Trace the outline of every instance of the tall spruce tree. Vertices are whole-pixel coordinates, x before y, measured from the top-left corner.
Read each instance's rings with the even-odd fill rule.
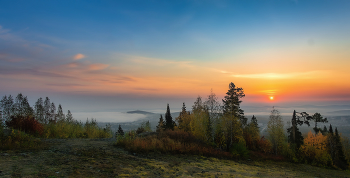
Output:
[[[121,136],[124,136],[124,133],[123,128],[122,130],[120,123],[118,129],[117,134]]]
[[[37,101],[34,106],[35,114],[35,116],[36,120],[40,122],[40,123],[44,123],[44,117],[45,113],[44,109],[43,102],[42,98],[40,97]]]
[[[15,111],[14,115],[19,116],[24,116],[24,109],[23,105],[24,95],[23,97],[22,93],[19,93],[15,99],[15,101],[14,105]]]
[[[159,120],[157,127],[156,125],[156,132],[160,132],[164,131],[165,127],[165,123],[163,119],[163,117],[161,114]]]
[[[57,118],[56,117],[56,108],[54,103],[52,101],[50,109],[50,116],[51,116],[49,121],[55,123],[56,123]]]
[[[165,115],[165,129],[169,129],[173,130],[175,125],[175,122],[173,120],[171,115],[170,110],[169,104],[167,104],[167,109]]]
[[[349,166],[344,154],[343,147],[342,142],[341,144],[341,139],[339,134],[337,128],[335,128],[335,133],[334,138],[336,146],[335,147],[335,160],[332,161],[336,164],[336,166],[344,170],[348,168],[348,166]]]
[[[240,107],[241,101],[242,103],[241,98],[245,97],[245,95],[243,89],[235,86],[234,83],[231,82],[229,85],[229,89],[226,95],[222,101],[223,101],[223,113],[226,114],[230,115],[233,117],[239,118],[240,121],[242,125],[246,125],[247,121],[247,118],[244,117],[244,109],[243,111]]]
[[[22,104],[22,109],[23,107],[22,113],[23,111],[22,116],[27,117],[34,117],[35,113],[34,115],[34,110],[30,105],[28,101],[27,97],[26,95],[23,99]]]
[[[50,107],[51,109],[51,103],[49,98],[47,96],[44,102],[44,123],[47,124],[51,118]]]
[[[13,98],[10,94],[8,97],[5,95],[0,102],[0,106],[2,109],[2,116],[4,121],[9,121],[11,117],[12,116],[14,111],[13,107],[14,103]]]
[[[57,117],[58,121],[62,121],[60,122],[65,121],[65,116],[63,112],[61,104],[59,104],[57,111]]]
[[[223,117],[226,123],[224,125],[226,126],[225,131],[226,131],[225,135],[226,141],[226,150],[229,151],[233,143],[238,141],[234,139],[238,136],[234,134],[240,133],[243,136],[242,126],[246,124],[247,122],[245,117],[244,116],[244,112],[240,107],[241,101],[242,103],[241,98],[246,97],[242,88],[237,87],[231,82],[229,85],[229,89],[226,95],[222,101],[223,103],[223,113],[224,117]]]
[[[73,117],[70,110],[68,110],[67,114],[65,119],[66,119],[67,122],[73,122]]]

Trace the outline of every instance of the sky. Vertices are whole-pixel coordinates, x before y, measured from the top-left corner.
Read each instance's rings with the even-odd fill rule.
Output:
[[[176,112],[184,101],[189,109],[198,95],[205,99],[212,89],[219,99],[224,97],[230,82],[244,89],[246,97],[242,99],[245,105],[320,104],[349,104],[350,98],[350,0],[246,0],[226,1],[196,0],[160,1],[108,0],[100,1],[60,0],[40,1],[0,0],[0,95],[16,95],[21,92],[33,103],[40,97],[48,97],[57,105],[62,103],[63,109],[79,112],[92,111],[109,111],[141,109],[148,110],[166,109],[167,102]]]

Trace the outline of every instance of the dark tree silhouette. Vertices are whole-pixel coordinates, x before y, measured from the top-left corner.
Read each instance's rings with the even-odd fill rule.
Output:
[[[229,89],[226,95],[222,101],[223,101],[223,114],[229,118],[228,121],[229,121],[226,125],[226,131],[227,129],[226,136],[226,150],[229,151],[233,143],[234,134],[234,130],[233,129],[237,127],[235,119],[238,118],[240,121],[241,126],[245,125],[247,123],[247,119],[244,116],[244,111],[240,108],[241,98],[245,97],[245,95],[243,90],[244,89],[236,87],[232,82],[229,85]]]
[[[328,123],[328,122],[327,118],[323,118],[323,116],[319,113],[315,113],[312,117],[312,119],[315,123],[315,127],[313,129],[315,132],[316,135],[319,131],[322,131],[321,128],[318,128],[317,125],[318,122],[323,123]]]
[[[124,136],[124,132],[123,129],[122,129],[120,124],[119,123],[118,132],[117,130],[117,135],[119,135]]]
[[[303,143],[303,138],[301,133],[298,128],[298,125],[302,125],[305,124],[309,126],[310,126],[309,120],[313,119],[312,118],[308,113],[304,112],[296,112],[294,109],[293,114],[292,120],[292,124],[291,128],[288,128],[287,131],[289,134],[288,138],[289,142],[290,143],[294,145],[294,149],[297,150]]]
[[[335,159],[333,161],[335,165],[344,170],[347,169],[348,165],[347,161],[344,154],[343,147],[342,143],[341,142],[340,136],[339,136],[337,128],[335,128],[335,133],[334,137],[335,143]]]
[[[171,115],[170,110],[169,104],[167,104],[167,109],[165,115],[165,129],[169,129],[173,130],[175,125],[175,122],[173,120]]]
[[[161,132],[165,129],[165,125],[162,115],[160,115],[159,121],[157,126],[156,127],[156,132]]]

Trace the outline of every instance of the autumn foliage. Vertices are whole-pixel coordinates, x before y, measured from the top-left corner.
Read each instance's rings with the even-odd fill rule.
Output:
[[[165,131],[156,135],[153,135],[145,137],[137,137],[133,139],[128,136],[124,137],[118,139],[116,145],[125,147],[129,151],[138,153],[159,152],[164,153],[187,154],[191,154],[209,156],[228,158],[230,158],[233,156],[231,154],[215,148],[209,145],[207,145],[201,141],[197,139],[191,134],[187,132],[179,130],[175,131],[169,130]],[[133,135],[129,136],[133,138]]]
[[[22,117],[24,116],[11,116],[11,119],[8,121],[6,121],[6,125],[11,128],[16,129],[23,131],[27,133],[34,134],[42,135],[44,129],[43,125],[36,120],[31,116]]]
[[[306,162],[314,165],[323,166],[328,166],[332,165],[332,159],[328,152],[327,151],[327,136],[322,135],[320,132],[317,134],[312,134],[310,130],[307,137],[304,139],[304,143],[300,148],[300,149],[302,156],[305,161]]]

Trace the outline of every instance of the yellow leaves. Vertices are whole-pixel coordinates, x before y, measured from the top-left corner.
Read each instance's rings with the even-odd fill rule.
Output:
[[[309,136],[304,139],[304,145],[303,145],[304,147],[309,146],[311,146],[315,148],[316,149],[322,150],[326,150],[327,146],[327,136],[323,136],[319,131],[319,133],[315,135],[310,131],[309,131],[308,135]]]
[[[315,135],[310,132],[312,131],[309,131],[308,136],[304,139],[304,143],[300,148],[300,150],[305,160],[313,164],[319,165],[321,166],[325,166],[331,162],[331,158],[327,151],[327,136],[323,136],[319,131],[319,133]]]

